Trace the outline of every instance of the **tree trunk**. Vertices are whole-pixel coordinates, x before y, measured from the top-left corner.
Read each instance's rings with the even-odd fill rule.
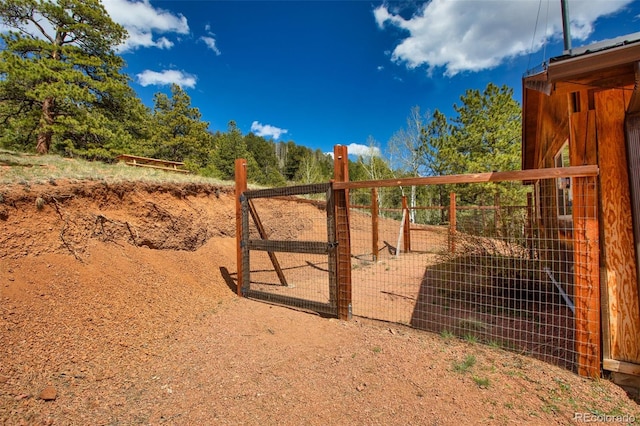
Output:
[[[438,190],[439,204],[442,208],[448,206],[448,203],[444,203],[447,198],[445,196],[445,188],[441,186]],[[440,224],[444,224],[442,223],[448,222],[448,210],[444,208],[440,209],[440,216],[441,214]]]
[[[54,121],[53,116],[54,99],[50,97],[44,100],[42,107],[42,115],[39,133],[38,132],[36,151],[40,154],[47,154],[50,148],[53,132],[47,127],[53,124]]]

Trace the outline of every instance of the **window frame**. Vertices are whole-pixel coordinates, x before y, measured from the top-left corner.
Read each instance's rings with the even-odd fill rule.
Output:
[[[567,177],[563,178],[557,178],[555,191],[556,197],[556,211],[558,219],[566,221],[568,220],[572,220],[573,214],[573,182],[571,177]],[[554,166],[557,168],[570,167],[569,146],[569,142],[567,139],[554,156]]]

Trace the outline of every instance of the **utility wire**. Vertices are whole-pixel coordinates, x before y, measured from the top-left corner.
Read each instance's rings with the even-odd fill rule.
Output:
[[[539,20],[542,1],[543,0],[539,0],[539,4],[533,33],[528,59],[527,70],[531,70],[531,60],[533,53],[533,49],[536,37],[536,36]]]

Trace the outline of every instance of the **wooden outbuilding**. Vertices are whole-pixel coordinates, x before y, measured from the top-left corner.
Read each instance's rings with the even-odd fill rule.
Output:
[[[577,335],[575,339],[597,339],[602,370],[614,372],[620,382],[640,376],[640,289],[638,273],[640,246],[640,32],[631,35],[564,52],[562,56],[551,59],[542,69],[523,78],[523,124],[522,169],[535,169],[567,166],[598,165],[600,177],[592,182],[596,187],[597,200],[592,200],[594,209],[580,208],[579,195],[583,189],[567,183],[573,193],[573,213],[562,217],[569,221],[588,221],[587,232],[596,233],[597,247],[583,255],[594,256],[590,264],[599,265],[586,287],[584,310],[582,314],[595,317],[596,328],[583,336]],[[536,196],[554,195],[557,199],[559,191],[552,183],[551,188],[536,185]],[[543,213],[540,222],[561,220]]]

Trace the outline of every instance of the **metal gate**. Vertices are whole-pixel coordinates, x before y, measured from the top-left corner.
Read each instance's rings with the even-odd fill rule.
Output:
[[[336,239],[334,197],[331,184],[324,183],[258,190],[244,191],[240,197],[242,215],[241,228],[242,274],[242,294],[247,297],[312,311],[329,316],[337,316],[337,243]],[[304,235],[295,232],[306,227],[301,224],[315,221],[316,228],[326,227],[326,241],[307,240]],[[271,222],[266,224],[261,216],[259,202],[269,203],[265,211],[271,215]],[[303,197],[310,194],[325,194],[324,200],[315,200]],[[297,209],[287,209],[288,203],[297,203]],[[305,212],[300,212],[300,203],[307,205]]]

